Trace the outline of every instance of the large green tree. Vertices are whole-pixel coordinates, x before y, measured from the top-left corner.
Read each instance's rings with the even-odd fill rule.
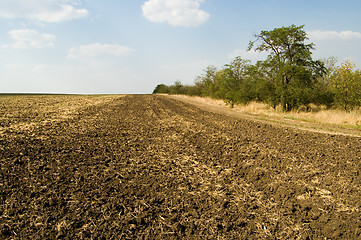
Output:
[[[283,108],[284,111],[289,111],[301,105],[306,105],[312,101],[312,92],[315,82],[316,76],[322,74],[323,66],[321,62],[312,60],[312,50],[315,48],[313,43],[306,44],[307,34],[303,29],[304,26],[298,26],[292,25],[288,27],[275,28],[273,31],[261,31],[261,33],[255,35],[255,40],[249,42],[249,50],[253,48],[257,51],[269,53],[267,60],[270,70],[274,72],[275,77],[274,82],[276,97],[273,99],[278,99]]]

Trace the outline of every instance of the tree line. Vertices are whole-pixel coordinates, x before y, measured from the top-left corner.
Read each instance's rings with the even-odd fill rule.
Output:
[[[346,61],[337,67],[335,58],[316,60],[312,58],[313,43],[306,44],[307,34],[303,29],[304,25],[300,26],[292,25],[288,27],[276,28],[270,31],[262,31],[254,36],[254,40],[249,43],[248,50],[254,49],[255,51],[268,53],[267,59],[253,64],[248,60],[238,56],[230,63],[225,65],[220,69],[213,66],[208,66],[201,75],[196,77],[194,85],[184,85],[178,80],[172,85],[158,84],[152,93],[182,94],[194,96],[206,96],[223,100],[232,107],[236,104],[245,104],[252,101],[264,102],[275,108],[280,105],[284,111],[291,111],[305,106],[308,110],[311,104],[328,106],[326,108],[339,107],[346,111],[350,111],[355,108],[361,106],[361,70],[355,70],[355,66],[351,61]]]

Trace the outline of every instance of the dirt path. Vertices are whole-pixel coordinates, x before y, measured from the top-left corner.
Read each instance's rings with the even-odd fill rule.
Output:
[[[194,97],[182,95],[162,95],[164,96],[194,105],[204,110],[227,115],[232,117],[246,119],[256,121],[263,123],[268,123],[276,125],[310,131],[314,132],[332,134],[348,136],[361,137],[361,130],[357,128],[349,127],[345,125],[330,124],[324,123],[290,119],[283,117],[272,116],[268,116],[263,114],[252,114],[240,111],[231,108],[223,104],[219,105],[218,101],[212,99],[209,101],[199,97]]]
[[[163,96],[145,95],[133,95],[110,100],[81,108],[66,119],[40,124],[30,129],[4,129],[0,139],[0,238],[39,239],[270,239],[361,239],[361,178],[360,174],[361,160],[360,138],[306,132],[207,111],[192,105]],[[6,118],[2,118],[2,125],[7,127]]]

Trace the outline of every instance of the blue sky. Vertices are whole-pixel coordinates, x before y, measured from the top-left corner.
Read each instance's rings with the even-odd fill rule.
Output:
[[[316,44],[314,59],[334,56],[341,62],[347,59],[353,61],[357,68],[361,68],[361,1],[357,0],[306,0],[302,1],[290,0],[260,0],[254,1],[236,0],[8,0],[0,0],[0,92],[90,93],[151,93],[158,83],[172,84],[177,79],[187,84],[192,84],[196,76],[201,74],[207,66],[212,65],[220,68],[237,56],[255,61],[264,58],[264,55],[246,51],[249,41],[253,39],[253,35],[263,30],[271,30],[278,27],[294,25],[305,25],[304,29],[309,35],[310,41]]]

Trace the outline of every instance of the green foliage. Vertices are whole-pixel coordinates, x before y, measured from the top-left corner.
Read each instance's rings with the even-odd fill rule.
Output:
[[[199,81],[203,84],[204,88],[202,90],[202,96],[207,96],[215,98],[222,98],[221,94],[220,93],[220,87],[221,73],[218,72],[216,67],[212,66],[209,66],[204,70],[204,74],[199,77]]]
[[[250,60],[244,60],[240,57],[236,57],[230,64],[226,64],[224,69],[221,71],[222,77],[220,83],[220,92],[224,99],[226,103],[233,107],[235,103],[247,103],[250,99],[251,92],[250,90],[248,72],[249,64]]]
[[[331,79],[330,85],[335,95],[335,100],[338,105],[342,107],[345,111],[349,112],[351,110],[355,107],[361,105],[361,74],[360,70],[354,70],[355,65],[349,61],[345,61],[340,67],[336,68],[335,72]]]
[[[157,85],[153,92],[153,94],[161,93],[166,94],[181,94],[193,96],[201,96],[202,92],[202,90],[204,87],[202,83],[196,82],[194,86],[187,85],[183,85],[178,79],[173,85],[168,86],[164,84],[161,84]]]
[[[304,43],[308,39],[306,32],[302,30],[304,26],[297,27],[293,25],[288,27],[277,28],[271,31],[261,31],[261,33],[255,35],[256,40],[249,43],[249,49],[254,48],[256,42],[261,42],[255,48],[256,51],[262,52],[264,51],[270,53],[267,59],[269,70],[274,74],[274,86],[276,90],[277,100],[279,99],[284,111],[289,111],[300,106],[309,104],[314,83],[314,77],[318,74],[322,74],[323,70],[322,62],[312,60],[312,54],[311,50],[314,49],[314,45]]]
[[[153,94],[162,93],[170,93],[170,88],[164,84],[158,84],[155,89],[154,88]]]
[[[172,85],[168,86],[161,84],[156,87],[153,93],[184,94],[189,95],[206,96],[223,100],[232,107],[237,103],[245,104],[251,101],[258,101],[266,103],[273,107],[282,106],[284,111],[290,111],[304,106],[308,110],[311,104],[324,105],[330,108],[334,106],[340,106],[348,111],[361,104],[361,72],[353,70],[354,66],[349,62],[344,63],[340,68],[335,67],[336,59],[312,60],[313,43],[307,43],[307,35],[302,26],[292,25],[288,27],[276,28],[270,31],[263,31],[255,36],[256,40],[249,42],[249,49],[268,53],[267,59],[253,64],[239,56],[219,70],[213,66],[208,66],[200,76],[196,77],[195,84],[191,86],[183,84],[178,80]]]

